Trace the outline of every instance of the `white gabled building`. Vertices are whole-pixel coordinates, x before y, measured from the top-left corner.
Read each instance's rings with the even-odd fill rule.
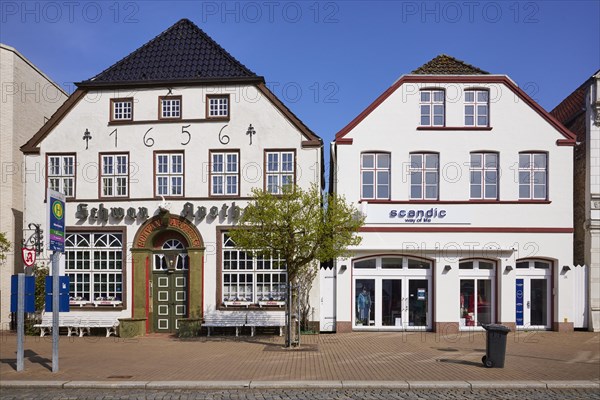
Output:
[[[351,258],[337,260],[335,271],[335,314],[337,331],[366,330],[433,330],[443,332],[474,329],[484,323],[501,323],[517,329],[573,330],[574,312],[572,301],[574,285],[570,270],[573,260],[572,179],[574,135],[546,112],[505,75],[494,75],[442,54],[408,75],[404,75],[337,134],[332,146],[333,171],[332,190],[356,204],[366,216],[366,222],[360,232],[363,239]],[[322,312],[332,314],[333,310],[322,307]]]
[[[322,141],[265,87],[265,81],[235,59],[188,19],[183,19],[123,59],[91,79],[81,82],[67,101],[22,149],[26,156],[27,168],[45,171],[46,180],[26,182],[25,223],[45,223],[45,195],[47,187],[66,193],[66,249],[62,270],[71,278],[71,313],[112,315],[131,319],[131,324],[142,332],[174,332],[180,318],[200,318],[208,312],[225,313],[253,310],[282,313],[283,285],[286,280],[285,269],[274,259],[258,259],[235,249],[226,234],[250,198],[253,187],[277,193],[286,182],[293,182],[305,188],[322,181]],[[319,320],[318,303],[316,307],[315,320]]]

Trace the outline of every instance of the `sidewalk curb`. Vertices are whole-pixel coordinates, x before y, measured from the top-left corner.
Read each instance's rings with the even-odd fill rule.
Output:
[[[507,389],[600,389],[600,382],[596,381],[460,381],[321,381],[125,381],[121,382],[107,381],[30,381],[8,380],[0,382],[0,388],[15,388],[19,389],[38,388],[69,389],[134,389],[155,390],[168,389],[197,390],[212,390],[219,389],[226,390],[249,389],[369,389],[375,388],[405,390],[444,389],[484,390]]]

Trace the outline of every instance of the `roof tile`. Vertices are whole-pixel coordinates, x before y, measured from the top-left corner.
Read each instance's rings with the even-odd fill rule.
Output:
[[[455,58],[444,54],[441,54],[412,72],[412,74],[433,75],[474,75],[489,74],[489,73]]]
[[[153,81],[186,80],[221,80],[247,78],[259,78],[256,74],[239,62],[197,26],[188,19],[182,19],[153,39],[124,58],[92,78],[80,83],[84,85]]]

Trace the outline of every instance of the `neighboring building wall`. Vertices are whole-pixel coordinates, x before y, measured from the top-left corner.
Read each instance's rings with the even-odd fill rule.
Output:
[[[585,195],[586,193],[586,202],[585,206],[586,216],[585,226],[586,230],[585,253],[585,262],[589,267],[590,281],[590,330],[600,332],[600,72],[592,77],[586,98],[586,130],[588,134],[586,142],[586,163],[590,166],[586,169],[587,173]]]
[[[23,237],[23,203],[23,184],[25,177],[23,173],[23,155],[19,149],[45,122],[67,98],[67,94],[14,48],[0,43],[0,79],[1,83],[0,124],[0,232],[4,232],[12,245],[7,258],[0,267],[0,329],[9,329],[10,317],[10,275],[23,271],[23,264],[20,256]],[[39,181],[43,179],[40,175],[31,176],[27,179]]]
[[[484,277],[492,280],[493,304],[481,303],[481,310],[492,307],[492,321],[515,327],[517,286],[524,277],[547,280],[546,293],[548,298],[546,323],[535,327],[559,330],[573,329],[573,278],[561,268],[572,264],[573,213],[572,184],[574,139],[568,138],[569,146],[557,145],[565,137],[540,108],[508,86],[509,81],[497,76],[457,77],[432,76],[424,77],[409,74],[396,90],[390,89],[338,134],[332,148],[335,162],[334,190],[360,208],[366,216],[365,226],[361,229],[362,243],[354,249],[354,258],[337,260],[337,330],[409,330],[431,329],[441,331],[476,328],[469,324],[471,315],[461,316],[461,281],[471,272],[458,266],[472,259],[494,263],[493,273]],[[435,200],[410,200],[410,155],[414,151],[439,153],[439,198]],[[471,152],[496,152],[499,157],[499,200],[477,200],[470,198],[470,156]],[[518,170],[520,152],[544,152],[548,158],[547,200],[520,200]],[[361,153],[388,152],[390,156],[390,197],[385,199],[367,200],[361,196]],[[396,309],[397,316],[379,326],[375,317],[368,326],[357,322],[360,302],[358,287],[364,284],[357,279],[374,280],[377,302],[375,314],[392,303],[390,290],[402,291]],[[464,128],[464,91],[473,88],[488,88],[490,94],[489,127]],[[420,127],[419,91],[424,88],[445,89],[445,124],[442,128]],[[383,259],[395,257],[420,261],[430,265],[428,272],[405,264],[402,268],[383,266]],[[434,217],[429,221],[407,221],[399,216],[401,210],[445,213],[443,217]],[[421,324],[416,324],[411,307],[422,307],[412,301],[423,298],[429,308]],[[373,267],[356,268],[357,262],[376,258]],[[525,271],[522,261],[539,261]],[[470,274],[474,276],[483,276],[488,273],[482,270]],[[411,280],[419,281],[417,289],[410,287]],[[392,286],[402,279],[402,286]]]
[[[551,113],[577,136],[574,158],[574,265],[587,265],[589,291],[587,300],[589,312],[585,319],[588,329],[600,332],[600,93],[600,72],[595,74],[560,103]]]

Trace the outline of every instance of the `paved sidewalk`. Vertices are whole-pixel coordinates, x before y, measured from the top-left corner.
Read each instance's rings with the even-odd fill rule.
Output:
[[[600,333],[582,332],[565,333],[549,332],[512,332],[508,337],[505,368],[484,368],[480,360],[485,352],[485,332],[443,336],[436,333],[360,332],[344,334],[305,335],[300,349],[284,350],[282,337],[275,336],[237,337],[227,336],[183,340],[164,335],[153,335],[131,339],[95,337],[60,337],[60,372],[51,373],[52,338],[27,336],[25,343],[25,371],[16,372],[16,335],[0,332],[0,385],[7,387],[21,382],[33,385],[68,387],[102,385],[116,387],[211,387],[290,387],[312,385],[323,387],[366,387],[374,385],[379,387],[412,388],[438,386],[472,388],[496,386],[505,387],[509,382],[516,387],[546,387],[575,386],[600,387]]]

